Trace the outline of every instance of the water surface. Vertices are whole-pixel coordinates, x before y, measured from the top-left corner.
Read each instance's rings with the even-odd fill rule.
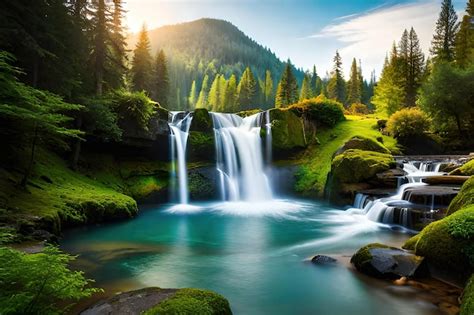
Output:
[[[62,247],[68,252],[80,254],[81,267],[87,271],[87,275],[96,279],[98,286],[112,287],[118,283],[126,283],[126,289],[134,289],[146,286],[173,287],[196,287],[214,290],[228,298],[234,314],[436,314],[437,310],[432,304],[413,298],[413,289],[395,286],[388,282],[370,280],[354,271],[349,264],[350,255],[363,245],[373,242],[399,245],[410,236],[401,230],[395,231],[386,226],[368,220],[362,215],[349,214],[315,202],[292,200],[280,200],[268,203],[202,203],[192,207],[161,205],[144,209],[137,218],[129,221],[96,227],[85,228],[69,232],[62,243]],[[336,266],[317,266],[304,261],[314,254],[327,254],[338,258],[339,262]]]

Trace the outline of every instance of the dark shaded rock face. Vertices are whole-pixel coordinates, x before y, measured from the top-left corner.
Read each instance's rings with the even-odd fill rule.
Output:
[[[312,257],[311,262],[317,265],[332,265],[337,263],[337,260],[331,257],[323,255],[314,255],[316,256]]]
[[[426,264],[424,262],[424,258],[410,253],[401,249],[380,244],[370,244],[362,248],[352,256],[351,261],[358,271],[373,277],[391,279],[397,279],[401,277],[422,277],[428,273]]]
[[[177,291],[177,289],[144,288],[144,289],[127,292],[117,295],[104,301],[102,301],[87,309],[80,313],[82,315],[108,315],[112,314],[135,315],[139,315],[163,301],[173,296]]]
[[[190,170],[188,177],[188,184],[190,196],[191,200],[215,200],[219,198],[218,181],[217,172],[214,166],[209,166]]]
[[[212,118],[206,109],[196,109],[193,113],[193,118],[191,123],[188,141],[188,159],[190,162],[201,161],[215,161],[215,142]]]

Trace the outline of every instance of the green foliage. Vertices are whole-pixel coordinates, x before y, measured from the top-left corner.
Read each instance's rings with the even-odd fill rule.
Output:
[[[311,83],[311,78],[308,72],[304,77],[301,88],[299,99],[300,102],[311,98],[313,97],[313,90],[312,90],[310,85]]]
[[[365,115],[369,113],[369,109],[368,109],[367,105],[360,103],[354,103],[350,105],[347,110],[350,114],[355,115]]]
[[[279,108],[283,107],[287,107],[292,104],[296,103],[298,100],[298,85],[295,77],[292,70],[292,66],[290,60],[288,60],[284,70],[280,81],[278,85],[275,100],[275,107]]]
[[[47,246],[42,253],[34,254],[27,254],[16,250],[1,246],[0,251],[0,297],[0,313],[5,314],[60,314],[66,311],[71,305],[60,307],[59,303],[76,301],[88,297],[101,290],[90,287],[92,281],[85,278],[82,272],[68,270],[68,265],[75,257],[63,253],[55,247]]]
[[[84,101],[86,109],[82,115],[82,128],[86,133],[87,135],[96,137],[105,142],[112,140],[119,141],[122,135],[122,131],[118,125],[118,115],[114,104],[110,95],[105,97],[97,97],[88,99]]]
[[[148,130],[148,124],[151,118],[159,106],[146,95],[144,91],[138,92],[130,92],[123,90],[116,90],[111,96],[111,101],[116,109],[120,120],[122,122],[132,121],[139,128],[143,130]]]
[[[460,69],[448,63],[438,63],[433,69],[431,74],[422,86],[418,102],[420,107],[429,114],[432,119],[437,130],[443,130],[452,131],[451,125],[455,125],[460,135],[466,138],[473,129],[472,122],[471,117],[474,113],[474,108],[471,101],[474,97],[474,66],[464,69]]]
[[[232,314],[228,301],[222,296],[211,291],[205,290],[188,288],[177,291],[175,295],[159,304],[151,309],[145,312],[144,315],[167,314],[178,314],[185,315],[189,314],[218,315],[228,315]]]
[[[462,297],[462,302],[461,306],[460,315],[469,315],[474,313],[474,275],[472,275],[468,281],[464,289]]]
[[[239,84],[237,88],[237,99],[240,109],[250,109],[256,107],[257,97],[257,83],[251,69],[247,67],[241,77]]]
[[[330,100],[323,96],[318,97],[303,101],[299,103],[293,105],[289,107],[289,110],[293,112],[299,116],[304,116],[308,119],[314,121],[323,126],[332,127],[339,122],[344,120],[343,108],[342,104],[334,100]]]
[[[456,174],[457,175],[471,176],[474,175],[474,159],[471,159],[471,160],[464,164],[460,167],[457,169]]]
[[[432,40],[430,52],[434,57],[435,62],[449,62],[455,59],[454,58],[455,53],[454,51],[456,35],[459,25],[457,21],[457,14],[454,8],[451,0],[442,0],[441,10],[436,25],[435,33]]]
[[[156,57],[155,61],[152,75],[153,75],[151,91],[151,94],[156,101],[157,101],[159,105],[166,108],[170,105],[168,101],[170,92],[170,86],[167,61],[165,54],[163,50],[160,50]]]
[[[352,104],[361,103],[362,101],[362,87],[363,87],[357,64],[355,57],[352,62],[350,76],[350,78],[347,85],[347,104]]]
[[[152,91],[151,83],[152,77],[152,68],[153,62],[150,50],[151,48],[147,30],[144,24],[141,31],[140,30],[139,39],[133,52],[133,57],[131,69],[131,77],[133,89],[136,91],[145,91],[149,93]]]
[[[387,122],[387,130],[390,134],[396,138],[404,138],[417,135],[421,135],[430,128],[430,119],[425,113],[420,110],[416,108],[406,108],[396,112],[391,116]]]
[[[272,146],[275,151],[297,150],[306,147],[306,141],[302,122],[292,111],[285,109],[272,109],[270,112],[270,117],[272,125]],[[263,127],[261,132],[264,132]]]
[[[454,199],[451,202],[448,208],[447,214],[451,214],[469,205],[474,204],[474,176],[472,176],[462,185],[461,189]]]
[[[346,86],[345,81],[343,75],[342,60],[337,50],[334,59],[334,66],[327,88],[328,93],[328,97],[337,101],[344,104],[346,100]]]
[[[468,277],[474,269],[474,243],[472,240],[474,233],[473,229],[474,215],[474,206],[470,205],[457,211],[441,220],[431,223],[420,232],[415,238],[408,241],[405,247],[414,249],[416,254],[426,258],[428,262],[452,273],[456,273],[464,277]]]

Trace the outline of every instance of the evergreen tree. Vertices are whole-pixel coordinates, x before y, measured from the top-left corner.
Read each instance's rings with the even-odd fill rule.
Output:
[[[265,77],[263,95],[264,93],[264,105],[269,106],[273,103],[274,93],[273,81],[272,76],[270,70],[266,70]]]
[[[469,0],[466,9],[466,13],[463,17],[458,33],[456,35],[456,43],[455,50],[456,62],[459,66],[464,67],[469,65],[474,62],[474,0]]]
[[[277,88],[275,103],[276,108],[286,107],[297,102],[298,100],[298,85],[295,77],[293,73],[290,60],[288,60]]]
[[[303,101],[304,100],[309,99],[313,96],[313,92],[311,88],[311,77],[309,73],[306,73],[304,77],[300,93],[299,101]]]
[[[217,74],[214,79],[210,89],[208,99],[209,109],[215,112],[216,112],[220,111],[221,103],[220,105],[221,97],[220,95],[221,91],[221,79],[222,75],[218,74]]]
[[[408,53],[406,61],[407,75],[405,79],[405,89],[406,97],[405,106],[416,106],[416,101],[417,91],[421,85],[424,74],[424,55],[421,49],[418,37],[415,31],[412,27],[409,33],[408,48]]]
[[[224,98],[223,104],[224,102],[224,112],[236,112],[240,110],[237,107],[236,99],[237,93],[237,81],[236,77],[233,73],[229,79],[230,80],[227,80]]]
[[[242,75],[242,76],[237,89],[238,99],[238,103],[241,110],[245,110],[253,108],[256,104],[257,90],[257,83],[251,70],[248,66]]]
[[[454,60],[454,56],[455,38],[459,25],[457,21],[457,15],[451,0],[443,0],[440,14],[436,23],[436,27],[432,42],[430,51],[435,62],[442,61],[450,61]]]
[[[357,64],[355,57],[352,62],[350,76],[350,78],[347,85],[347,104],[349,105],[357,103],[361,103],[361,96],[362,92],[361,85],[364,82],[361,82],[361,77]]]
[[[321,95],[321,94],[325,95],[325,91],[324,83],[320,77],[319,76],[316,78],[314,90],[314,95],[317,96]]]
[[[95,84],[95,91],[98,96],[103,95],[103,85],[104,81],[105,65],[107,57],[107,40],[108,36],[107,32],[108,26],[108,20],[107,16],[105,0],[98,0],[92,4],[96,5],[95,6],[92,17],[93,37],[93,55],[92,53]]]
[[[314,64],[313,67],[311,75],[310,87],[312,92],[312,97],[314,97],[318,96],[321,92],[320,86],[319,88],[318,86],[318,78],[320,81],[320,79],[317,74],[316,67]]]
[[[160,50],[156,57],[153,75],[154,76],[152,94],[154,96],[154,100],[158,102],[163,107],[169,108],[169,104],[168,102],[170,86],[168,68],[165,54],[163,50]]]
[[[196,108],[208,108],[208,92],[209,87],[208,86],[209,77],[210,76],[206,75],[203,80],[201,87],[201,88],[198,99],[196,104]]]
[[[126,67],[127,59],[126,38],[124,33],[124,29],[122,23],[124,12],[122,4],[122,0],[113,0],[113,11],[110,35],[110,58],[107,59],[107,65],[105,74],[107,78],[104,81],[109,82],[110,88],[119,88],[124,86],[125,74],[127,70],[127,65]]]
[[[148,33],[145,24],[142,28],[139,35],[139,39],[133,52],[134,54],[132,62],[131,71],[131,78],[132,86],[135,91],[145,91],[150,93],[151,89],[152,71],[152,57],[150,51],[150,42],[148,37]]]
[[[193,80],[191,87],[190,93],[188,99],[189,109],[194,109],[196,105],[198,97],[196,86],[196,82],[197,81]]]
[[[334,59],[334,66],[332,74],[330,79],[328,83],[327,90],[328,96],[330,99],[334,99],[344,104],[346,100],[345,93],[346,95],[346,90],[342,67],[342,60],[338,51],[337,50]]]

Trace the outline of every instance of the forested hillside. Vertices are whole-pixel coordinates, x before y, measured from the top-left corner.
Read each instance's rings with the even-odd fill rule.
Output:
[[[207,74],[207,83],[209,90],[217,75],[221,75],[228,80],[232,75],[236,75],[237,83],[242,76],[247,66],[251,69],[258,87],[262,90],[268,80],[266,71],[269,72],[273,84],[270,98],[263,96],[264,92],[259,91],[261,95],[256,96],[261,107],[268,108],[274,106],[274,95],[276,88],[276,83],[279,81],[284,68],[284,63],[269,49],[262,46],[249,37],[232,24],[226,21],[214,19],[201,19],[195,21],[167,26],[148,31],[152,56],[162,49],[166,55],[169,67],[170,85],[169,103],[172,109],[182,109],[191,108],[196,105],[198,94],[195,101],[189,99],[194,81],[196,94],[202,89],[203,81]],[[133,35],[127,40],[130,51],[134,49],[139,40],[139,35]],[[304,71],[292,67],[299,84],[303,81]]]

